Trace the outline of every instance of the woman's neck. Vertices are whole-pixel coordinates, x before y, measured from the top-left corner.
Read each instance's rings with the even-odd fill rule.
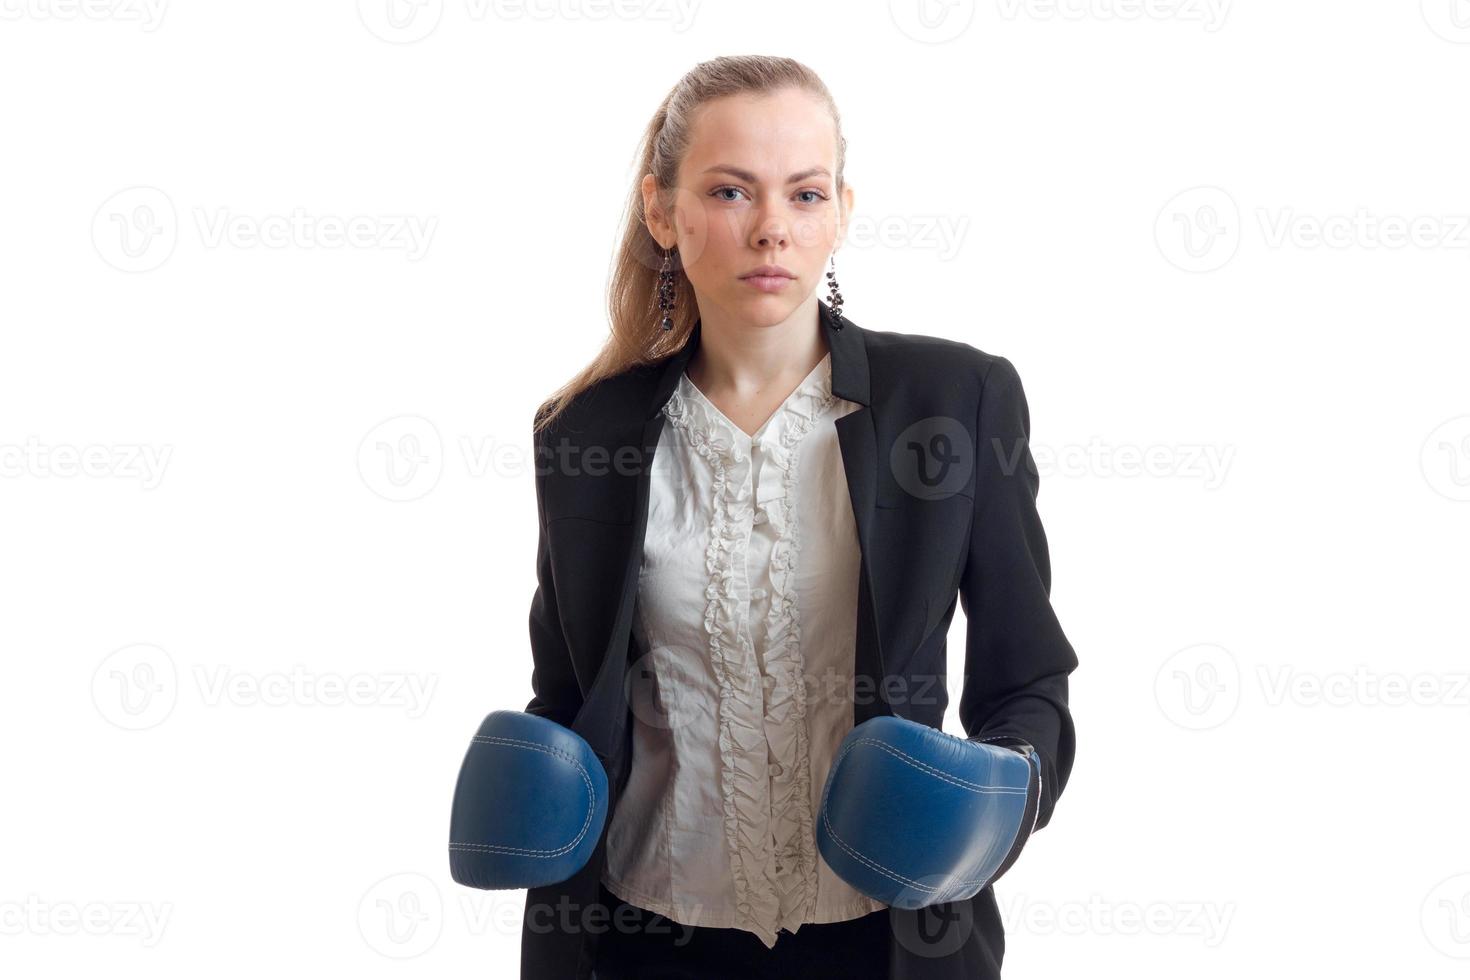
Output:
[[[690,379],[717,408],[749,434],[756,432],[821,360],[829,350],[815,298],[794,311],[786,320],[771,325],[752,325],[701,313],[700,343],[684,370]]]

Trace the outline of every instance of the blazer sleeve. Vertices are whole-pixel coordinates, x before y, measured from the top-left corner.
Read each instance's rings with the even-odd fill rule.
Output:
[[[1040,761],[1040,789],[1034,823],[1025,836],[1047,824],[1072,769],[1076,738],[1068,704],[1068,675],[1079,663],[1050,603],[1050,566],[1046,538],[1036,505],[1040,479],[1029,445],[1029,411],[1020,378],[1008,358],[996,357],[983,380],[977,422],[975,509],[968,553],[960,584],[960,600],[966,619],[965,675],[958,713],[967,736],[975,740],[1036,751]],[[1024,836],[1012,853],[1012,861],[1025,841]]]
[[[570,728],[580,708],[583,699],[562,629],[554,583],[545,513],[545,483],[550,452],[542,452],[542,440],[533,432],[536,495],[538,522],[538,540],[536,558],[536,588],[532,598],[529,617],[529,631],[533,668],[531,685],[534,695],[525,708],[526,713],[548,718]]]

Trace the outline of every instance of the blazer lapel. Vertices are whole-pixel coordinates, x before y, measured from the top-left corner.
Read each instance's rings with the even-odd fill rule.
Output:
[[[861,408],[834,420],[856,525],[861,557],[854,663],[855,678],[868,679],[855,688],[854,725],[877,715],[890,713],[879,698],[884,672],[878,597],[881,593],[875,582],[874,567],[884,567],[876,558],[872,544],[872,527],[876,495],[877,453],[875,426],[871,404],[865,404]],[[853,401],[860,400],[850,395],[840,395]]]
[[[870,371],[864,330],[818,301],[822,321],[832,354],[832,385],[834,394],[863,406],[834,420],[860,547],[860,575],[854,667],[855,677],[868,683],[858,685],[854,711],[854,725],[880,714],[890,714],[880,695],[885,670],[881,639],[878,596],[882,594],[875,581],[874,569],[885,565],[874,552],[872,530],[877,493],[878,453]]]

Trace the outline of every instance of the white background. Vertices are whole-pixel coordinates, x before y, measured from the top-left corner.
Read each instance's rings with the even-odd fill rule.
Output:
[[[955,337],[1015,362],[1029,397],[1057,611],[1082,662],[1072,681],[1078,760],[1053,820],[996,890],[1007,922],[1006,977],[1463,976],[1470,961],[1470,847],[1464,834],[1470,449],[1467,318],[1470,7],[1464,0],[1235,3],[1213,0],[630,4],[428,2],[394,28],[383,4],[0,0],[0,330],[0,608],[3,624],[0,970],[12,977],[514,976],[523,892],[475,892],[448,879],[446,841],[452,787],[468,738],[485,712],[527,703],[535,531],[529,436],[533,406],[589,359],[606,334],[602,294],[638,135],[669,87],[697,61],[725,53],[789,54],[821,73],[842,109],[857,215],[836,262],[849,316],[865,328]],[[334,245],[331,226],[355,219],[360,238]],[[963,619],[951,629],[951,674],[959,676]]]

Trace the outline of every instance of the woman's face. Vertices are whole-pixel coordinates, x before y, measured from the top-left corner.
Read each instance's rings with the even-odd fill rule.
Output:
[[[716,308],[731,319],[754,325],[771,325],[785,321],[823,281],[826,264],[840,237],[851,209],[852,191],[846,188],[840,202],[835,192],[836,132],[830,113],[817,98],[798,88],[757,96],[735,95],[707,102],[694,117],[690,147],[680,167],[673,211],[673,228],[661,220],[662,235],[650,217],[650,230],[664,243],[674,238],[704,315]],[[752,275],[763,266],[780,266],[785,275]],[[653,178],[645,177],[645,192]]]

